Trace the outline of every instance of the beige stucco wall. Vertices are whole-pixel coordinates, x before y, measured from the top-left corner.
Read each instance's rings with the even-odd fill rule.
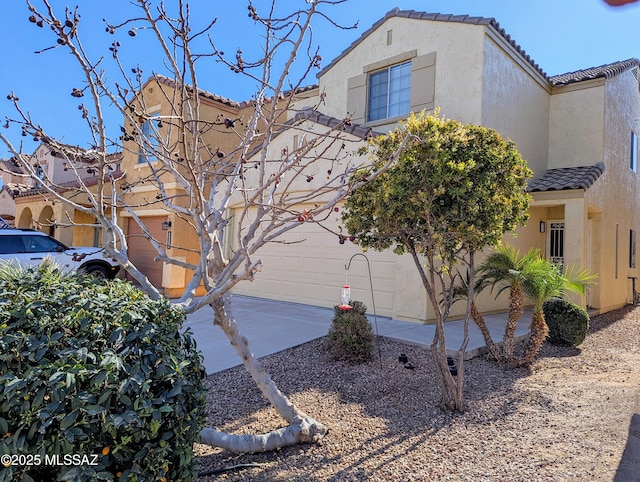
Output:
[[[325,228],[313,222],[306,222],[283,235],[277,242],[266,245],[253,256],[253,261],[260,259],[264,265],[253,282],[242,282],[233,289],[235,293],[266,297],[288,301],[316,304],[329,307],[340,302],[340,289],[345,280],[345,265],[352,255],[363,252],[358,246],[348,241],[342,245],[337,241],[341,223],[339,212],[315,217]],[[423,288],[412,259],[408,256],[398,256],[390,251],[378,252],[372,250],[365,253],[371,264],[377,314],[412,321],[422,321],[427,319],[427,303]],[[291,171],[278,186],[287,189],[290,196],[318,188],[327,182],[327,171],[330,167],[334,175],[364,161],[356,152],[364,142],[350,134],[342,133],[340,141],[325,141],[309,154],[322,153],[323,158],[296,177]],[[347,278],[352,288],[352,298],[364,302],[372,309],[368,274],[365,261],[360,257],[355,257]],[[285,148],[291,153],[294,136],[302,136],[302,130],[293,129],[276,137],[269,146],[267,159],[278,159]],[[238,246],[238,223],[244,202],[238,191],[234,196],[230,208],[234,214],[234,226],[229,241],[235,250]],[[307,137],[325,134],[330,128],[319,124],[303,123],[300,127],[308,131]],[[245,182],[249,190],[256,183],[258,169],[248,169]],[[313,204],[306,203],[288,207],[291,212],[298,213],[306,209],[313,210]],[[260,152],[248,160],[248,167],[259,160]],[[278,163],[271,162],[266,165],[271,170],[277,169]],[[276,190],[274,198],[278,200],[282,190]],[[314,177],[310,183],[306,181],[308,173]],[[331,165],[331,158],[341,160]]]
[[[319,77],[320,91],[326,89],[327,94],[324,105],[321,110],[326,114],[341,118],[347,114],[347,82],[349,78],[363,74],[363,67],[377,61],[396,56],[415,49],[418,56],[436,52],[435,107],[442,107],[442,114],[447,117],[478,124],[481,120],[481,109],[483,62],[482,48],[483,44],[484,26],[443,22],[427,22],[420,20],[392,17],[359,43],[355,48]],[[394,127],[395,123],[378,122],[373,124],[376,130],[383,132]],[[392,43],[387,45],[388,31],[392,31]]]
[[[16,213],[16,206],[14,200],[6,189],[2,189],[0,192],[0,217],[2,217],[8,222],[13,223]]]
[[[585,165],[591,165],[604,160],[604,128],[605,98],[604,79],[593,81],[587,81],[554,89],[551,101],[548,154],[549,160],[549,168],[571,167]]]
[[[630,70],[608,80],[603,88],[604,120],[604,138],[602,159],[606,166],[606,171],[587,193],[587,199],[590,204],[600,207],[605,214],[597,222],[597,230],[594,235],[594,245],[599,247],[601,251],[595,259],[594,267],[599,273],[599,286],[602,306],[605,310],[620,306],[631,300],[631,283],[627,276],[639,276],[640,260],[636,260],[636,268],[629,268],[629,230],[640,232],[640,214],[637,208],[638,199],[640,199],[640,171],[634,173],[630,167],[631,130],[640,135],[640,94],[638,90],[638,82]]]
[[[494,129],[515,142],[520,153],[534,171],[538,173],[547,169],[547,147],[549,140],[549,129],[550,89],[540,73],[534,70],[532,66],[515,56],[514,48],[502,38],[492,32],[484,37],[484,66],[482,78],[478,81],[482,83],[482,116],[479,124]]]

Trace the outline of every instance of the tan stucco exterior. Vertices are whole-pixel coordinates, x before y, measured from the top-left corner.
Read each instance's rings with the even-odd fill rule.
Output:
[[[640,267],[629,267],[630,232],[640,230],[640,174],[630,167],[631,131],[640,134],[640,95],[638,87],[638,62],[632,59],[592,73],[550,79],[494,21],[391,11],[318,73],[318,87],[305,90],[286,117],[291,120],[304,107],[316,107],[324,114],[340,120],[349,116],[356,124],[381,132],[394,128],[407,114],[367,122],[367,84],[370,74],[402,63],[411,62],[410,110],[439,109],[445,117],[492,128],[513,140],[535,174],[529,223],[504,238],[523,252],[533,247],[550,256],[549,231],[551,225],[563,227],[563,264],[588,268],[598,276],[598,284],[589,290],[588,296],[573,299],[600,312],[618,308],[631,300],[630,276],[639,276]],[[338,245],[334,232],[339,229],[339,215],[326,221],[327,231],[309,223],[287,234],[284,240],[295,244],[268,244],[259,254],[264,266],[253,283],[238,284],[234,292],[285,300],[329,306],[336,305],[345,275],[344,264],[360,250],[353,244]],[[432,319],[424,291],[411,259],[392,254],[367,252],[371,264],[378,313],[401,319],[424,322]],[[138,206],[133,212],[142,219],[164,219],[171,224],[169,254],[191,262],[197,258],[198,243],[191,225],[165,210],[153,183],[141,182],[150,174],[150,166],[138,162],[138,146],[132,141],[124,141],[122,169],[127,174],[121,185],[125,202]],[[171,116],[175,86],[151,79],[137,96],[137,107],[147,115]],[[201,119],[214,123],[222,117],[242,118],[250,113],[251,103],[237,103],[204,93],[201,98]],[[563,168],[587,168],[602,164],[603,168],[586,184],[553,187],[535,183],[551,172],[561,175]],[[161,287],[168,296],[180,296],[190,275],[188,270],[163,265]],[[208,152],[230,152],[239,141],[236,133],[216,127],[205,136]],[[348,276],[355,298],[369,301],[368,274],[357,257]],[[269,148],[271,157],[295,145],[299,131],[293,130],[276,135]],[[481,309],[488,312],[506,309],[506,301],[487,292],[479,301]],[[167,174],[165,188],[169,197],[182,193],[177,185]],[[234,234],[242,227],[235,225],[225,240],[227,249],[237,248]],[[314,187],[301,178],[291,185],[301,192]],[[44,206],[29,204],[32,219],[38,219]],[[235,199],[229,214],[241,212],[241,199]],[[121,213],[120,224],[126,231],[131,215]],[[353,137],[352,153],[365,141]],[[460,315],[465,307],[460,302],[452,316]],[[318,179],[328,166],[318,165]],[[51,206],[55,217],[61,216],[58,206]],[[173,138],[166,125],[160,130]],[[313,126],[321,133],[324,125]]]
[[[630,132],[640,130],[637,68],[557,86],[510,39],[487,23],[421,20],[398,15],[377,23],[319,74],[319,92],[327,92],[322,113],[341,118],[350,115],[379,131],[393,128],[399,119],[392,118],[366,123],[366,90],[363,86],[368,73],[398,62],[413,61],[430,56],[434,58],[434,83],[411,87],[413,97],[415,88],[433,89],[433,103],[446,117],[493,128],[514,141],[538,179],[547,170],[604,164],[604,172],[591,186],[559,191],[534,192],[528,225],[504,239],[523,251],[533,247],[549,255],[548,227],[543,233],[539,224],[564,226],[564,265],[588,268],[599,277],[599,283],[588,290],[587,297],[573,297],[574,301],[598,311],[606,311],[623,305],[631,300],[631,284],[627,276],[637,276],[637,268],[629,268],[629,232],[640,228],[635,200],[640,198],[639,177],[629,167]],[[403,281],[413,270],[412,262],[395,260],[394,265],[396,292],[390,314],[396,318],[422,320],[431,318],[419,280]],[[484,311],[505,309],[505,300],[485,295],[479,301]],[[319,299],[320,304],[330,305],[328,300]],[[452,315],[461,314],[462,306]]]

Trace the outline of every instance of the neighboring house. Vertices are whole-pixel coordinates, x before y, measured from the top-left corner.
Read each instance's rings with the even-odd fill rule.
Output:
[[[183,293],[190,274],[185,268],[156,261],[157,252],[149,241],[149,235],[167,248],[167,255],[190,262],[194,262],[199,245],[192,226],[188,222],[165,209],[163,202],[157,198],[159,191],[157,184],[152,179],[152,170],[157,164],[153,151],[166,145],[153,140],[158,136],[173,140],[179,136],[177,127],[170,119],[175,116],[178,105],[171,105],[171,99],[182,98],[180,87],[170,79],[157,75],[147,80],[131,105],[142,114],[139,120],[139,129],[149,141],[144,150],[139,147],[136,133],[128,121],[124,123],[131,129],[125,135],[122,168],[128,175],[121,194],[125,203],[133,207],[133,214],[124,210],[119,211],[119,222],[127,235],[128,253],[130,259],[148,278],[151,282],[167,296],[177,296]],[[236,102],[201,90],[197,93],[200,101],[200,121],[211,126],[218,124],[218,128],[210,128],[204,136],[207,146],[201,146],[203,157],[209,156],[213,158],[217,152],[229,152],[238,145],[239,139],[233,130],[220,125],[220,119],[241,119],[249,104]],[[167,197],[173,199],[182,192],[174,178],[164,174],[162,183]],[[141,220],[148,232],[144,233],[134,215]],[[185,155],[177,151],[168,154],[178,158]]]
[[[102,228],[95,226],[94,218],[79,210],[71,210],[70,206],[53,197],[35,180],[22,178],[23,184],[14,187],[9,191],[16,207],[15,226],[22,228],[33,228],[43,231],[70,246],[101,246]],[[79,203],[89,205],[85,194],[79,202],[78,190],[79,186],[78,177],[89,188],[97,185],[98,179],[95,163],[99,155],[94,151],[50,141],[43,141],[28,160],[41,179],[49,185],[55,186],[55,190]],[[121,153],[107,155],[107,161],[113,174],[117,179],[122,174],[120,169]]]
[[[4,219],[6,223],[11,226],[15,226],[16,206],[14,198],[19,192],[29,189],[28,180],[21,176],[23,172],[19,165],[13,157],[8,159],[0,159],[0,218]]]
[[[535,174],[529,188],[533,196],[528,225],[506,240],[524,251],[534,246],[560,264],[583,266],[598,275],[598,282],[580,302],[598,311],[608,311],[631,301],[631,277],[639,275],[636,254],[636,234],[640,226],[640,182],[637,135],[640,131],[640,100],[637,58],[570,73],[549,77],[492,18],[432,14],[395,9],[373,25],[318,74],[318,92],[327,92],[322,108],[325,118],[351,116],[361,127],[383,132],[392,128],[411,111],[439,108],[445,117],[492,128],[515,141]],[[287,234],[291,242],[296,235],[306,243],[266,246],[260,256],[265,265],[254,283],[239,285],[236,292],[278,299],[330,306],[339,301],[339,288],[345,277],[344,264],[358,249],[338,245],[329,233],[304,225],[304,232]],[[367,252],[372,264],[377,313],[412,320],[432,319],[422,287],[410,260],[387,253]],[[356,299],[369,303],[366,264],[350,269],[349,280]],[[485,311],[504,309],[505,303],[488,294],[479,303]],[[292,142],[292,134],[283,133],[274,143],[274,152]]]

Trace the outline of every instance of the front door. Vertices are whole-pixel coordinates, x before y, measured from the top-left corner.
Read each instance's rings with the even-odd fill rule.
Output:
[[[549,226],[547,240],[547,254],[549,258],[553,262],[559,266],[562,271],[564,267],[564,229],[565,225],[564,221],[558,220],[553,221],[548,221]]]

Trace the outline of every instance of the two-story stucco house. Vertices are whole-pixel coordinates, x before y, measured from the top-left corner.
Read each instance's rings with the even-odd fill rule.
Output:
[[[637,58],[549,77],[493,19],[455,15],[443,15],[393,9],[358,38],[318,74],[318,92],[327,92],[319,119],[343,118],[349,114],[362,133],[368,129],[385,133],[412,111],[439,108],[445,117],[492,128],[515,141],[535,174],[529,189],[533,197],[528,225],[506,240],[524,251],[534,246],[561,264],[585,267],[598,276],[598,284],[591,288],[581,303],[601,312],[622,306],[631,300],[631,277],[637,276],[636,234],[640,226],[640,181],[637,134],[640,130],[640,99]],[[344,269],[346,260],[359,249],[351,244],[339,245],[334,235],[306,223],[299,232],[288,233],[290,240],[306,238],[305,243],[267,246],[262,252],[263,270],[253,283],[239,286],[237,292],[258,296],[330,306],[337,303],[346,274],[354,292],[353,298],[370,303],[366,264],[356,262],[347,274]],[[388,253],[367,253],[372,265],[376,307],[379,313],[407,320],[430,320],[427,302],[410,260]],[[482,298],[484,310],[504,309],[505,304],[489,295]],[[285,132],[273,142],[274,152],[295,141]]]
[[[371,133],[388,131],[412,111],[440,109],[443,115],[464,122],[487,126],[514,140],[535,174],[529,188],[533,198],[528,225],[506,240],[524,251],[534,246],[561,264],[583,266],[598,275],[598,282],[580,302],[602,312],[619,307],[631,300],[631,277],[638,276],[635,235],[640,228],[640,180],[637,135],[640,131],[639,60],[632,59],[549,77],[493,19],[458,15],[443,15],[394,9],[386,14],[318,73],[318,85],[305,88],[289,118],[291,125],[303,121],[308,132],[321,132],[348,116],[353,122],[346,133],[354,152]],[[352,298],[371,304],[367,263],[356,257],[347,273],[344,266],[360,248],[311,222],[305,222],[282,239],[293,243],[271,243],[259,251],[263,267],[253,283],[240,283],[234,292],[262,297],[327,306],[338,304],[342,284],[346,281],[352,286]],[[136,207],[133,214],[143,220],[150,234],[168,246],[168,254],[190,260],[198,246],[188,222],[165,210],[153,183],[145,183],[153,168],[153,159],[143,157],[133,138],[125,135],[121,169],[127,173],[121,185],[123,200]],[[412,260],[389,252],[369,252],[377,313],[418,322],[433,318]],[[176,296],[183,293],[189,274],[186,269],[155,261],[155,254],[131,213],[122,212],[119,221],[127,234],[131,259],[165,295]],[[176,114],[170,102],[177,88],[169,79],[153,77],[136,96],[147,114],[140,127],[167,132],[167,123],[159,127],[163,117]],[[198,91],[202,120],[214,124],[222,117],[241,118],[252,110],[251,102],[235,102],[204,91]],[[208,152],[227,151],[239,140],[222,127],[205,135]],[[269,145],[275,158],[286,149],[297,146],[299,129],[282,130]],[[485,311],[505,309],[505,302],[487,294],[480,302]],[[53,205],[45,214],[46,198],[28,221],[57,215]],[[168,196],[180,196],[179,185],[167,177],[163,184]],[[339,232],[340,212],[325,222],[335,232]],[[300,116],[303,108],[321,105],[322,111]],[[321,181],[327,166],[318,165],[317,183]],[[16,225],[22,223],[24,213],[16,213]],[[314,181],[304,185],[314,189]]]

